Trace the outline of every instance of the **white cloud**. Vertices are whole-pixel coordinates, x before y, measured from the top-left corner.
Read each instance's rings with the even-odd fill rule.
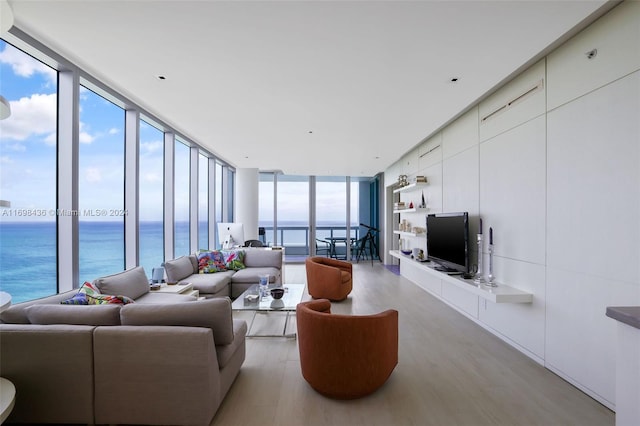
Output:
[[[7,144],[1,149],[4,151],[22,152],[26,152],[26,148],[23,144],[19,143],[15,143],[16,144]]]
[[[17,101],[10,101],[12,113],[10,117],[4,120],[2,124],[2,139],[9,139],[21,141],[25,140],[35,135],[40,136],[45,135],[45,139],[50,140],[53,135],[53,143],[55,144],[57,109],[57,94],[34,94],[29,97],[25,97],[21,98]]]
[[[111,135],[114,135],[119,133],[121,131],[117,128],[112,128],[107,132]]]
[[[160,174],[151,172],[142,175],[141,178],[143,182],[152,183],[162,182],[162,177]]]
[[[155,141],[151,142],[142,142],[140,145],[140,149],[141,153],[153,153],[157,151],[162,149],[164,145],[162,141]]]
[[[86,132],[80,132],[79,137],[79,142],[81,143],[90,144],[94,141],[95,137]]]
[[[57,142],[57,137],[56,133],[52,133],[47,136],[44,139],[45,144],[49,146],[56,146]]]
[[[94,183],[102,181],[102,175],[100,169],[96,168],[88,168],[87,167],[85,176],[87,181],[87,182]]]
[[[8,164],[13,163],[13,160],[8,156],[0,156],[0,163],[4,164]]]
[[[50,82],[57,82],[57,72],[53,69],[41,62],[11,46],[7,45],[5,49],[0,54],[0,62],[10,65],[14,73],[19,76],[27,78],[31,77],[35,73],[44,74]]]

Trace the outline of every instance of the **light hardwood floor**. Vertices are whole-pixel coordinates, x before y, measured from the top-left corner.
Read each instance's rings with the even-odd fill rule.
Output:
[[[614,413],[548,370],[536,363],[409,281],[390,272],[379,263],[373,265],[364,262],[354,265],[354,288],[347,301],[332,304],[332,312],[350,314],[369,314],[392,308],[399,311],[399,363],[386,384],[371,396],[351,401],[335,401],[317,394],[301,377],[297,340],[280,338],[263,339],[259,338],[248,339],[246,360],[239,375],[213,420],[212,425],[508,425],[615,425]],[[286,283],[306,283],[304,265],[286,265]],[[259,315],[254,327],[282,326],[283,317]],[[290,325],[295,328],[295,319]]]

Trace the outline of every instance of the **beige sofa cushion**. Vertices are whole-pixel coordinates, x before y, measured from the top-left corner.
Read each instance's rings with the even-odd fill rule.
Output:
[[[146,326],[147,325],[204,327],[212,329],[215,345],[226,345],[232,343],[234,339],[231,303],[230,298],[214,298],[195,302],[177,303],[168,305],[154,304],[131,304],[123,306],[120,311],[122,325]]]
[[[102,294],[113,295],[123,295],[135,299],[149,292],[150,288],[148,279],[143,268],[140,266],[115,274],[96,279],[94,283]]]
[[[225,289],[224,288],[229,286],[235,271],[226,271],[222,272],[205,274],[194,274],[182,280],[184,282],[192,282],[194,289],[198,290],[202,294],[215,294]]]
[[[247,268],[254,267],[271,267],[282,268],[282,250],[256,249],[247,249],[244,258],[244,263]]]
[[[32,324],[40,324],[44,325],[51,324],[94,325],[94,326],[111,325],[120,325],[120,309],[121,305],[116,304],[94,305],[65,305],[43,304],[36,304],[26,308],[27,317]]]
[[[232,277],[231,281],[234,283],[247,283],[258,284],[260,276],[268,274],[270,283],[280,283],[281,272],[278,268],[272,267],[252,267],[237,271]]]
[[[94,378],[93,333],[96,327],[79,325],[0,324],[1,343],[0,370],[3,377],[9,378],[16,388],[15,405],[7,422],[11,424],[94,424]]]
[[[59,304],[64,300],[66,300],[74,296],[79,291],[75,289],[58,294],[11,305],[10,307],[0,314],[0,319],[3,323],[18,324],[29,324],[30,322],[27,316],[26,309],[31,306],[38,304]]]
[[[216,354],[220,370],[225,367],[226,367],[236,353],[240,346],[245,345],[245,337],[248,329],[246,321],[242,320],[233,320],[234,339],[232,343],[225,345],[216,345]]]
[[[195,273],[197,273],[197,269],[194,268],[194,262],[192,258],[194,256],[183,256],[176,259],[165,262],[164,266],[166,273],[168,282],[177,282],[186,278]]]

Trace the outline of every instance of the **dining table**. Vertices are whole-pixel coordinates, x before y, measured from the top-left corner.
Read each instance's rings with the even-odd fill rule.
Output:
[[[356,241],[356,237],[336,236],[323,238],[329,242],[330,249],[329,252],[329,256],[333,258],[343,260],[347,258],[347,254],[354,241]],[[345,248],[344,255],[340,254],[340,258],[338,255],[337,246],[344,244]]]

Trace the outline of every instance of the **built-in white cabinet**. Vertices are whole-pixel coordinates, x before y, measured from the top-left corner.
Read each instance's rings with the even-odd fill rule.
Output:
[[[428,212],[468,211],[471,219],[470,237],[475,240],[478,216],[483,218],[484,231],[493,226],[495,245],[493,269],[500,287],[496,290],[470,285],[467,281],[444,275],[393,250],[388,255],[398,258],[402,275],[613,410],[618,399],[629,395],[616,396],[616,323],[603,316],[607,306],[640,306],[640,118],[640,2],[626,1],[475,105],[418,147],[415,174],[428,176]],[[489,258],[485,246],[484,267],[486,272]],[[593,58],[586,55],[597,48]],[[508,295],[499,293],[506,290],[515,292]]]
[[[548,94],[547,110],[552,110],[562,105],[640,69],[640,47],[638,41],[640,37],[640,1],[625,1],[593,24],[548,55],[547,60]]]
[[[485,141],[522,124],[536,117],[544,114],[546,110],[545,65],[544,58],[491,95],[479,104],[479,129],[480,141]]]

